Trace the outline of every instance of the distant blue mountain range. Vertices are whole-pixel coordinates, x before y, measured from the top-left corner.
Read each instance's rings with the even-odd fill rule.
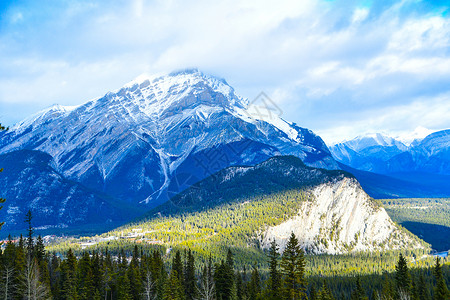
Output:
[[[369,194],[376,198],[397,197],[450,197],[450,130],[442,130],[431,134],[420,140],[416,140],[408,146],[393,138],[382,134],[373,134],[360,137],[330,147],[333,156],[340,164],[341,168],[354,174]]]

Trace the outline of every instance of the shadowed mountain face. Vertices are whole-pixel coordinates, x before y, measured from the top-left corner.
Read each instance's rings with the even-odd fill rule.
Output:
[[[147,77],[130,83],[119,90],[76,107],[54,106],[31,117],[16,125],[7,132],[0,132],[0,151],[5,165],[11,163],[9,154],[19,153],[24,162],[33,157],[34,152],[16,152],[24,150],[38,151],[46,155],[47,163],[35,166],[37,173],[33,180],[16,182],[15,190],[40,190],[42,181],[40,172],[44,165],[60,176],[60,181],[53,183],[54,188],[64,190],[61,182],[71,182],[80,187],[80,193],[85,190],[94,194],[103,195],[132,208],[141,203],[149,209],[160,204],[192,184],[226,167],[239,164],[254,165],[275,155],[293,155],[302,159],[307,165],[332,169],[338,168],[323,140],[310,131],[286,122],[274,113],[264,114],[271,108],[261,107],[259,102],[251,103],[236,94],[224,80],[203,74],[197,70],[188,70],[159,77]],[[19,197],[8,190],[13,188],[10,183],[2,187],[8,200],[1,214],[11,211],[26,212],[29,208],[40,210],[42,205],[32,206],[37,200],[62,203],[71,203],[65,193],[57,196],[44,195],[40,198],[33,192]],[[36,218],[36,226],[47,225]],[[49,216],[56,216],[58,212],[49,210]],[[77,219],[77,210],[73,210],[73,220]],[[83,205],[86,197],[80,197],[79,203]],[[93,216],[88,222],[101,221]]]
[[[25,150],[19,150],[0,156],[0,163],[4,168],[0,182],[0,189],[3,197],[7,199],[6,205],[0,212],[0,219],[6,221],[2,231],[3,235],[7,235],[9,231],[25,229],[24,216],[30,208],[33,213],[33,223],[40,229],[51,229],[58,231],[65,228],[81,226],[85,224],[100,225],[108,227],[117,226],[132,217],[138,215],[138,210],[117,201],[111,197],[91,190],[75,182],[68,180],[59,174],[51,165],[52,159],[50,155],[39,151]]]

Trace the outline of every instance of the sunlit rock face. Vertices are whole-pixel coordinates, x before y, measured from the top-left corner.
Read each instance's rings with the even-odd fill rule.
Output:
[[[420,248],[424,246],[415,237],[400,229],[393,222],[383,208],[378,206],[362,189],[356,179],[344,177],[315,186],[309,190],[313,197],[311,201],[304,202],[297,215],[276,226],[268,228],[262,235],[262,246],[268,248],[272,240],[276,241],[282,252],[292,232],[297,236],[301,245],[307,252],[314,253],[342,254],[352,252],[400,249]]]

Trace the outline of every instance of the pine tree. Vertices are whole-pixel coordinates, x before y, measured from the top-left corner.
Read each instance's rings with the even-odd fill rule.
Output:
[[[100,254],[96,251],[95,251],[92,256],[91,262],[91,266],[93,281],[93,285],[95,289],[96,290],[100,292],[102,288],[102,262],[100,256]]]
[[[422,273],[419,278],[419,282],[417,287],[418,293],[418,299],[423,300],[429,300],[430,298],[430,296],[428,288],[424,277]]]
[[[280,278],[280,274],[278,268],[278,260],[279,258],[278,247],[275,240],[273,240],[270,247],[268,255],[269,259],[269,282],[268,280],[269,298],[271,299],[275,299],[279,298]]]
[[[260,275],[256,267],[253,267],[253,270],[251,274],[251,277],[249,285],[249,292],[250,290],[249,297],[250,300],[255,300],[259,298],[261,294],[261,280]]]
[[[189,249],[187,253],[187,257],[185,267],[185,272],[184,276],[185,282],[185,289],[186,299],[191,300],[195,299],[196,293],[196,286],[195,267],[194,263],[195,265],[194,257],[192,254],[191,250]]]
[[[386,272],[382,274],[384,275],[383,276],[382,291],[381,296],[387,299],[393,299],[395,296],[395,289],[394,285],[390,279],[388,274]]]
[[[419,300],[418,294],[418,290],[417,285],[415,278],[411,277],[411,300]]]
[[[19,241],[17,248],[16,246],[14,264],[15,274],[16,274],[14,282],[17,288],[16,292],[16,296],[18,299],[23,298],[24,288],[23,284],[24,282],[24,277],[26,266],[26,257],[23,238],[21,234]]]
[[[227,289],[229,292],[229,299],[235,298],[236,292],[234,272],[234,262],[232,250],[228,248],[227,252],[226,263],[225,268],[226,266],[226,271],[227,285],[228,283]]]
[[[77,272],[77,259],[70,248],[67,253],[66,259],[61,263],[61,271],[62,289],[61,293],[64,299],[71,300],[76,300],[78,295],[77,290],[77,280],[76,276]]]
[[[94,290],[93,277],[91,266],[91,261],[88,251],[84,251],[82,257],[78,262],[77,273],[78,290],[79,300],[85,300],[90,299],[91,294]]]
[[[121,300],[132,300],[133,298],[131,294],[131,288],[130,281],[128,277],[127,272],[124,272],[123,274],[119,276],[118,283],[117,282],[118,298],[116,299]]]
[[[113,264],[111,256],[107,249],[106,249],[105,253],[105,257],[101,266],[102,278],[101,280],[102,284],[102,289],[104,297],[104,299],[108,299],[109,294],[111,299],[112,297],[112,272]]]
[[[177,250],[173,259],[172,264],[172,271],[176,271],[176,273],[178,277],[178,280],[182,285],[184,281],[183,270],[183,265],[180,251],[178,250]]]
[[[244,292],[243,294],[244,288],[244,284],[242,278],[242,276],[240,272],[236,272],[236,276],[235,274],[236,280],[235,278],[236,284],[236,292],[237,300],[242,300],[243,298]]]
[[[352,293],[351,296],[351,300],[362,300],[367,299],[364,289],[362,288],[361,281],[359,276],[357,276],[356,279],[356,285],[355,289]]]
[[[220,264],[216,265],[214,274],[214,278],[216,291],[216,298],[219,300],[227,300],[232,299],[234,286],[234,265],[233,258],[231,250],[228,250],[227,255],[226,262],[222,260]]]
[[[216,298],[219,300],[226,300],[230,299],[231,293],[232,292],[227,289],[228,285],[225,263],[222,259],[221,263],[215,266],[214,275],[214,279],[216,294]]]
[[[32,256],[34,251],[33,234],[34,230],[32,226],[32,215],[31,210],[28,210],[27,215],[26,213],[25,221],[28,225],[27,234],[27,253],[30,258]]]
[[[54,254],[53,253],[49,267],[49,271],[50,283],[51,291],[54,299],[59,299],[60,297],[60,283],[61,277],[60,262],[59,258]]]
[[[436,259],[436,263],[434,269],[434,273],[436,281],[436,284],[434,296],[434,300],[448,300],[450,297],[449,292],[445,283],[442,271],[442,267],[440,264],[440,259],[438,256]]]
[[[184,299],[184,297],[183,286],[179,280],[179,277],[176,270],[172,269],[170,276],[165,285],[165,287],[163,297],[164,300],[180,300]]]
[[[35,252],[35,256],[39,262],[43,261],[45,256],[45,248],[43,240],[41,236],[39,235],[37,239],[36,238],[36,243],[34,251]]]
[[[133,254],[130,265],[128,269],[128,276],[130,280],[131,289],[132,293],[133,299],[137,300],[140,299],[143,292],[142,280],[142,276],[139,265],[139,256],[140,256],[138,248],[136,244],[134,247]]]
[[[305,268],[305,261],[303,249],[300,248],[298,241],[294,234],[292,232],[282,256],[281,266],[282,272],[284,276],[284,290],[285,298],[291,300],[302,299],[306,298],[306,289]]]
[[[397,293],[408,294],[409,294],[410,284],[409,272],[408,271],[407,262],[404,256],[400,253],[398,261],[396,267],[396,272],[395,277],[396,281]]]
[[[323,285],[316,298],[319,300],[334,300],[334,298],[331,292],[325,282],[324,280]]]

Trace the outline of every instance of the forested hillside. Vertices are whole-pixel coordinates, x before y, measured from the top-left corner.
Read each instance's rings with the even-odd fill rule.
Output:
[[[133,299],[219,299],[223,300],[292,299],[384,299],[447,300],[449,296],[448,287],[450,276],[450,265],[439,259],[417,257],[415,253],[407,252],[398,254],[390,253],[381,254],[376,260],[381,272],[364,275],[364,269],[368,262],[367,258],[373,256],[336,257],[306,256],[294,235],[291,236],[284,252],[280,254],[276,243],[272,243],[260,264],[254,264],[248,267],[237,264],[236,259],[241,253],[228,248],[213,260],[209,255],[207,259],[202,259],[188,248],[164,252],[155,247],[133,245],[129,252],[122,248],[117,252],[111,252],[106,248],[99,250],[75,252],[70,249],[65,254],[45,251],[43,241],[40,236],[33,241],[31,228],[27,239],[20,237],[16,243],[9,240],[0,255],[0,281],[1,293],[4,299]],[[332,274],[327,274],[335,264],[351,265],[354,271],[352,276],[336,268]],[[327,260],[328,266],[323,268]]]
[[[381,200],[391,218],[396,222],[400,224],[416,235],[430,244],[436,251],[446,251],[450,249],[450,199],[426,198],[411,199],[407,198],[403,199],[387,199]]]

